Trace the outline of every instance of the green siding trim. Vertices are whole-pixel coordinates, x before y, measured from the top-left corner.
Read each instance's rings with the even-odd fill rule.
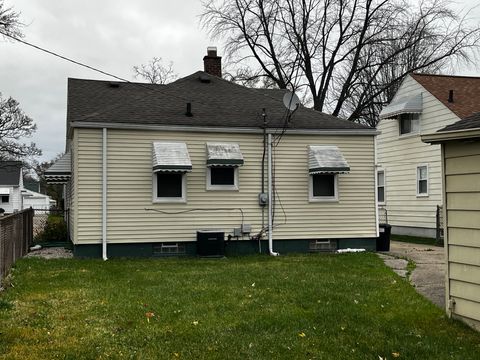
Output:
[[[154,246],[159,243],[156,243],[107,244],[107,258],[114,258],[164,257],[181,256],[196,256],[196,242],[181,242],[185,247],[185,252],[182,254],[160,254],[154,252]],[[259,248],[258,241],[243,240],[239,241],[225,241],[225,256],[238,256],[259,253],[261,247],[261,253],[268,254],[268,244],[267,240],[262,240]],[[310,252],[310,245],[311,239],[302,239],[300,240],[277,240],[273,242],[273,249],[281,254],[294,253],[306,253]],[[376,238],[366,238],[364,239],[336,239],[339,249],[352,248],[363,248],[369,251],[375,251],[376,247]],[[73,255],[78,258],[101,258],[102,254],[102,248],[101,244],[87,244],[83,245],[74,245]]]

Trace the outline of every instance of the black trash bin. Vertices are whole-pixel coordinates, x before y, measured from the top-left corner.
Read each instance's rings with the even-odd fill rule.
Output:
[[[376,241],[376,250],[379,251],[389,251],[390,249],[390,241],[391,229],[391,225],[387,224],[379,224],[379,236]]]

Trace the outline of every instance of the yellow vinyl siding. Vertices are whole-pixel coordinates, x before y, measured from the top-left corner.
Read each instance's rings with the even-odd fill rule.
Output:
[[[241,224],[240,207],[244,213],[244,224],[252,224],[252,235],[261,229],[261,209],[258,203],[258,194],[261,190],[261,163],[263,148],[263,137],[259,134],[241,134],[116,130],[108,129],[108,192],[107,235],[108,241],[118,243],[176,241],[195,241],[197,229],[219,229],[228,233]],[[279,202],[276,207],[274,239],[331,238],[349,238],[376,237],[374,193],[374,148],[372,136],[321,136],[285,135],[275,153],[276,188],[287,217],[287,224],[283,225],[284,215]],[[101,235],[101,129],[75,129],[79,138],[78,165],[80,176],[78,190],[78,243],[99,243]],[[153,141],[181,141],[187,144],[193,168],[192,172],[187,174],[187,203],[152,203],[152,145]],[[307,145],[338,145],[351,168],[350,174],[339,174],[339,201],[335,203],[309,203],[308,182]],[[206,153],[205,144],[210,141],[235,142],[239,144],[246,164],[239,169],[239,191],[206,190]],[[171,215],[145,210],[146,208],[172,212],[203,208],[212,210],[183,214]],[[215,211],[216,208],[231,208],[231,211]],[[267,220],[267,211],[265,207],[265,224]]]
[[[471,324],[480,329],[480,184],[480,142],[471,142],[451,141],[444,144],[445,164],[446,210],[446,223],[448,254],[449,283],[447,287],[449,297],[455,299],[455,304],[452,310],[454,316],[465,318]]]
[[[377,163],[380,169],[385,169],[385,206],[388,212],[388,220],[390,224],[398,226],[429,228],[433,229],[436,225],[436,206],[442,204],[441,163],[441,156],[440,145],[431,145],[423,143],[420,138],[421,134],[431,133],[460,119],[411,77],[407,76],[396,95],[396,98],[422,93],[423,99],[423,111],[420,117],[420,132],[415,135],[399,136],[399,125],[397,119],[385,119],[380,121],[378,129],[382,133],[378,136],[377,145]],[[418,165],[428,165],[428,197],[417,197],[417,169]]]

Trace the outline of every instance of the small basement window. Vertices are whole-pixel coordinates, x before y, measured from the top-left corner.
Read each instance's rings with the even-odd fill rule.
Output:
[[[10,199],[9,201],[9,195],[1,195],[1,203],[9,203]]]
[[[158,172],[153,175],[154,200],[153,198],[153,202],[186,202],[186,174],[178,172]]]
[[[310,174],[309,187],[310,201],[338,201],[338,192],[337,185],[338,179],[337,174]]]
[[[399,131],[400,135],[415,134],[419,132],[419,114],[402,114],[398,116],[399,122]]]
[[[238,167],[234,166],[211,166],[207,168],[207,190],[238,190]]]
[[[419,165],[421,166],[417,166],[417,196],[428,196],[428,166],[426,165]]]

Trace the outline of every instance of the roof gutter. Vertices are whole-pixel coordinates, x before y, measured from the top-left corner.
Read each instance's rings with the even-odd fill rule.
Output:
[[[204,126],[161,125],[136,124],[126,123],[87,122],[85,121],[74,121],[70,123],[68,137],[72,136],[74,128],[101,128],[127,130],[139,130],[162,131],[178,131],[212,133],[232,133],[255,134],[263,134],[264,130],[263,127],[226,127]],[[300,135],[323,135],[370,136],[374,136],[381,133],[375,129],[365,128],[367,129],[287,129],[285,133]],[[278,128],[266,128],[267,133],[275,133]]]
[[[476,128],[474,129],[466,129],[458,130],[444,131],[428,134],[422,135],[421,138],[422,142],[433,144],[441,143],[446,141],[467,139],[476,138],[480,138],[480,128]]]

